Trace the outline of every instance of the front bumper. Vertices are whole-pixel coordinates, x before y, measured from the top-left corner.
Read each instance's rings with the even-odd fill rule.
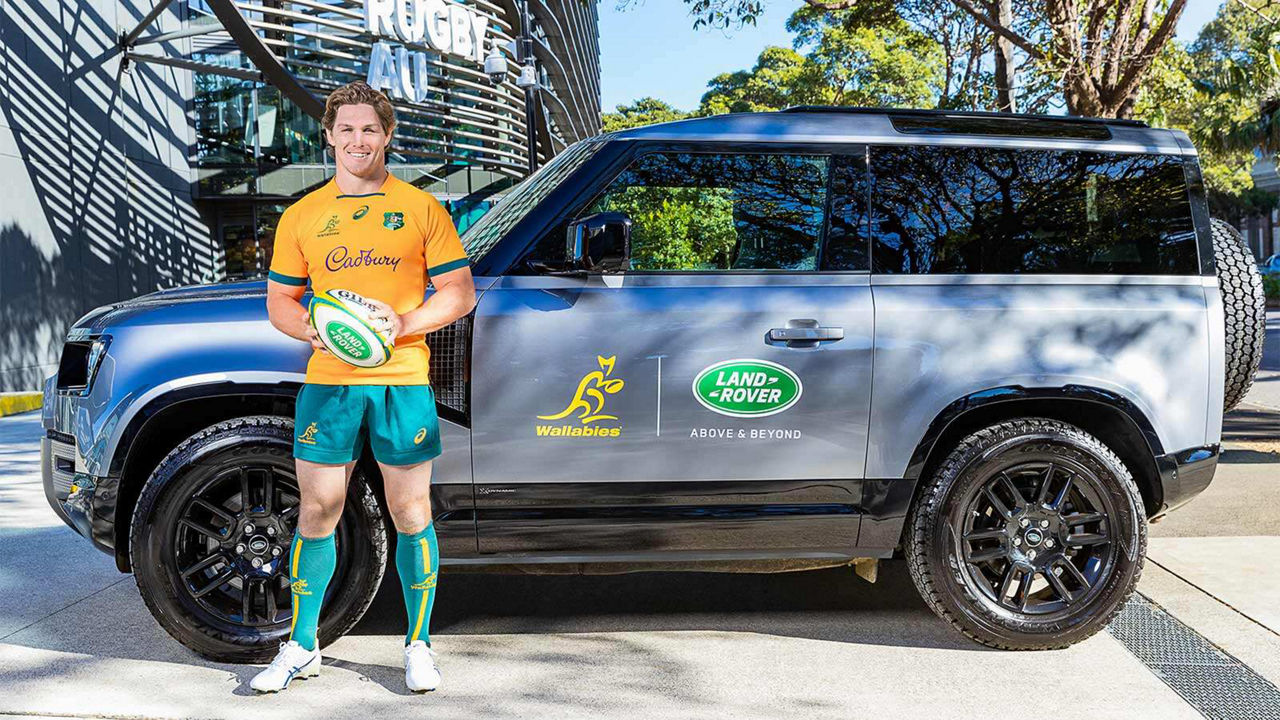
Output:
[[[114,523],[109,520],[114,517],[117,478],[97,478],[75,470],[76,448],[73,439],[55,431],[47,431],[41,442],[41,467],[42,481],[46,498],[54,512],[70,527],[89,540],[100,550],[110,555],[115,556]]]

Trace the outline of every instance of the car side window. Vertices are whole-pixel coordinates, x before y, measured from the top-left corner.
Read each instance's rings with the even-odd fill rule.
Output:
[[[830,219],[821,264],[823,270],[846,271],[867,271],[869,267],[869,250],[867,218],[868,188],[867,159],[864,154],[835,156],[832,174]]]
[[[632,271],[816,270],[818,250],[823,232],[830,158],[823,156],[776,154],[712,154],[659,151],[641,156],[625,169],[579,216],[609,211],[625,213],[632,221],[631,264]]]
[[[877,273],[1015,273],[1197,275],[1198,255],[1182,159],[1158,155],[964,147],[908,146],[871,148],[871,226],[873,265]]]

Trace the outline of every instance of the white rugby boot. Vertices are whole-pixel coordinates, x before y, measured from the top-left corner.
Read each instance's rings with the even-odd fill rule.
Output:
[[[280,644],[280,650],[269,666],[257,674],[250,682],[251,688],[258,692],[276,692],[286,689],[293,678],[318,676],[321,667],[322,659],[318,642],[315,650],[305,650],[295,640]]]
[[[424,641],[418,640],[405,647],[405,671],[406,683],[409,689],[416,692],[436,690],[441,681],[441,674],[437,666],[435,653],[428,647]]]

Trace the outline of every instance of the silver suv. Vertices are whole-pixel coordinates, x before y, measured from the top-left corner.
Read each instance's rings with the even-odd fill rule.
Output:
[[[778,113],[719,116],[619,132],[575,144],[513,189],[465,235],[479,294],[475,313],[428,337],[445,452],[436,462],[433,502],[444,564],[573,573],[674,569],[777,571],[848,565],[873,579],[877,560],[901,555],[927,604],[964,634],[989,646],[1014,649],[1067,646],[1104,627],[1135,587],[1144,561],[1147,522],[1196,496],[1216,472],[1223,414],[1246,393],[1260,358],[1264,325],[1259,271],[1233,229],[1209,219],[1195,151],[1184,134],[1128,122],[1004,115],[800,108]],[[54,511],[134,577],[155,618],[178,640],[212,659],[262,660],[290,630],[289,587],[281,556],[298,516],[290,418],[310,347],[275,332],[266,321],[263,281],[167,290],[92,311],[70,329],[58,373],[45,385],[44,487]],[[364,458],[338,530],[339,560],[320,633],[325,644],[349,630],[368,608],[384,572],[388,531],[377,467]]]

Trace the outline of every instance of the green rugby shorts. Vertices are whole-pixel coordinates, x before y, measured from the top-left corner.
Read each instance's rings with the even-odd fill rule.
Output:
[[[439,427],[433,390],[429,385],[325,385],[308,383],[303,385],[296,402],[294,452],[296,458],[322,464],[343,464],[358,458],[367,436],[376,460],[387,465],[410,465],[433,459],[441,453]]]

